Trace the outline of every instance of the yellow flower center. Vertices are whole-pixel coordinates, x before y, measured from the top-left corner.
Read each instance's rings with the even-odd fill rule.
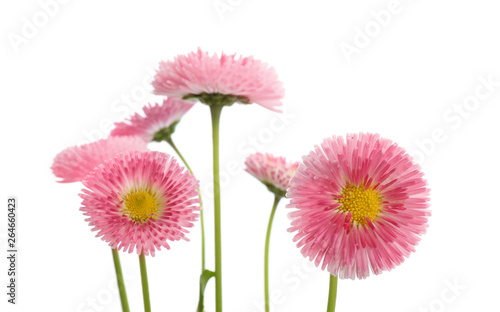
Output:
[[[357,186],[347,185],[342,189],[342,193],[337,197],[337,201],[342,205],[338,209],[347,213],[352,212],[351,225],[355,223],[363,225],[367,224],[366,217],[372,222],[380,211],[382,199],[381,195],[375,190],[370,188],[366,189],[363,185]]]
[[[138,190],[132,190],[129,192],[122,198],[124,202],[124,213],[130,217],[134,221],[139,223],[143,223],[151,218],[155,219],[158,217],[159,209],[161,205],[161,201],[158,195],[154,192],[149,189],[140,189]]]

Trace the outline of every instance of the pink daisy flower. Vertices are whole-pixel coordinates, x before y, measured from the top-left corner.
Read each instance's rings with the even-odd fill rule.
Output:
[[[124,122],[115,123],[115,129],[112,129],[111,136],[139,136],[148,142],[153,141],[159,142],[164,140],[174,132],[176,126],[185,113],[191,109],[194,104],[193,103],[173,98],[169,98],[164,100],[162,105],[158,104],[153,105],[149,104],[143,108],[144,116],[137,113]]]
[[[245,170],[264,184],[266,185],[269,190],[279,196],[284,197],[290,184],[290,180],[297,169],[299,162],[287,162],[284,157],[276,157],[270,154],[255,153],[246,158],[245,164],[246,166]]]
[[[65,183],[82,181],[94,168],[102,163],[107,159],[111,158],[119,153],[133,151],[147,151],[147,143],[139,137],[109,137],[111,138],[101,140],[91,143],[67,148],[58,154],[55,158],[51,168],[55,176],[62,179],[57,182]]]
[[[156,94],[176,97],[186,99],[197,99],[203,103],[210,105],[231,105],[236,102],[246,104],[255,103],[274,111],[279,111],[278,108],[284,95],[284,90],[274,69],[262,62],[251,57],[238,57],[222,53],[220,57],[216,54],[210,55],[199,48],[197,52],[192,52],[187,55],[179,55],[173,61],[161,62],[153,83]]]
[[[351,134],[345,138],[335,136],[325,139],[322,144],[303,158],[303,162],[292,179],[287,195],[292,200],[287,208],[296,208],[289,215],[292,220],[291,232],[297,232],[294,238],[303,255],[332,274],[341,278],[367,278],[370,274],[370,270],[375,274],[392,269],[403,262],[415,248],[427,227],[427,220],[430,215],[429,206],[429,190],[420,168],[404,150],[396,144],[375,134]]]
[[[83,183],[86,188],[82,190],[82,209],[93,231],[98,231],[97,236],[114,248],[121,249],[130,253],[136,250],[137,254],[155,255],[155,249],[160,250],[161,246],[170,249],[167,240],[174,241],[182,239],[188,240],[185,235],[196,220],[200,209],[198,194],[198,182],[193,175],[183,168],[169,155],[159,152],[139,152],[135,151],[118,155],[102,164],[86,177]]]

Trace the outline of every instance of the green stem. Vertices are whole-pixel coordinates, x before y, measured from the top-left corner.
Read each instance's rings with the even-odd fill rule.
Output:
[[[330,274],[329,292],[328,301],[328,305],[327,312],[335,312],[336,301],[337,291],[337,277]]]
[[[213,168],[214,190],[214,213],[215,235],[215,261],[216,305],[216,312],[222,312],[222,267],[221,256],[222,252],[221,243],[221,214],[220,191],[219,162],[219,127],[220,117],[223,105],[211,105],[210,108],[211,112],[212,126],[213,152]]]
[[[205,234],[204,219],[202,203],[202,199],[200,189],[198,189],[199,193],[200,203],[200,205],[202,208],[200,212],[201,231],[202,241],[202,274],[206,267],[205,256],[206,252],[205,247]],[[190,173],[194,175],[192,170],[185,159],[176,146],[173,141],[171,137],[170,136],[165,139],[165,140],[174,150],[180,158],[186,167],[190,172]]]
[[[269,294],[269,254],[270,238],[273,221],[274,217],[278,204],[282,197],[277,195],[275,197],[273,206],[269,220],[266,237],[265,248],[265,265],[264,263],[265,271],[265,311],[268,312],[270,311],[270,306],[269,301],[270,303]]]
[[[144,306],[145,312],[151,312],[151,308],[149,292],[148,280],[146,264],[146,261],[145,256],[143,251],[139,257],[142,286],[143,294]]]
[[[112,251],[113,258],[115,269],[117,280],[120,297],[123,312],[130,312],[125,285],[122,271],[121,266],[118,250],[115,248],[113,248]]]

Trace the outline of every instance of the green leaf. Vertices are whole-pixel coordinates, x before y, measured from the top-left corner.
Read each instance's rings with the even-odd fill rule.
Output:
[[[200,287],[199,302],[197,310],[197,312],[203,312],[204,310],[204,294],[206,286],[208,282],[211,278],[215,276],[215,272],[208,270],[204,270],[200,276]]]

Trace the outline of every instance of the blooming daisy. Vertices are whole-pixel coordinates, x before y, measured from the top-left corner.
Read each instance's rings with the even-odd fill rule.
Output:
[[[284,90],[274,69],[262,62],[251,57],[238,57],[222,53],[220,57],[216,54],[210,55],[198,48],[197,52],[192,52],[186,55],[179,55],[173,61],[161,62],[153,82],[154,92],[159,95],[164,95],[187,99],[197,99],[203,103],[210,105],[231,105],[236,102],[244,104],[255,103],[277,112],[284,94]]]
[[[346,138],[335,136],[325,139],[321,145],[305,156],[292,180],[287,195],[291,200],[288,208],[296,208],[289,215],[292,220],[291,232],[297,232],[294,238],[303,255],[332,274],[341,278],[362,279],[370,276],[370,270],[375,274],[392,269],[403,262],[414,250],[422,235],[426,231],[429,212],[429,190],[420,168],[404,150],[396,144],[375,134],[362,134],[348,134]]]
[[[298,167],[299,162],[287,162],[284,157],[276,157],[270,154],[255,153],[248,157],[245,162],[246,167],[245,170],[264,184],[265,184],[270,191],[281,197],[285,196],[286,191],[290,184],[290,180]]]
[[[199,207],[198,189],[198,182],[195,177],[182,167],[169,155],[159,152],[134,152],[120,154],[100,165],[86,177],[83,183],[85,187],[80,195],[83,199],[81,209],[84,213],[93,231],[113,248],[121,249],[130,253],[136,250],[137,254],[154,255],[156,249],[160,250],[162,246],[169,249],[168,240],[173,241],[181,239],[189,240],[185,237],[188,228],[193,226],[193,222],[197,219]]]
[[[129,136],[125,137],[111,137],[107,139],[102,139],[92,143],[67,148],[58,154],[55,158],[51,168],[55,176],[62,179],[57,182],[65,183],[82,181],[93,169],[107,159],[112,157],[119,153],[133,151],[147,151],[147,143],[139,137],[134,136],[132,137]]]
[[[224,106],[229,106],[237,102],[244,104],[255,103],[274,111],[279,111],[284,93],[283,85],[278,79],[276,72],[266,64],[251,57],[237,57],[233,55],[227,55],[223,53],[219,56],[215,53],[211,56],[199,48],[198,51],[176,57],[173,61],[161,62],[154,79],[153,84],[155,94],[181,98],[185,100],[197,100],[209,106],[211,114],[212,123],[214,195],[215,261],[215,303],[217,312],[222,312],[222,264],[221,214],[219,158],[219,129],[221,112]]]
[[[268,189],[270,191],[275,194],[275,197],[268,224],[265,245],[264,275],[265,291],[265,311],[270,312],[269,273],[269,259],[270,239],[273,221],[279,201],[286,195],[286,189],[290,186],[290,181],[298,166],[298,162],[287,162],[284,157],[276,157],[270,154],[255,153],[246,158],[245,162],[246,168],[245,170],[264,184]]]
[[[194,104],[193,103],[173,98],[169,98],[164,100],[162,105],[158,104],[153,105],[149,104],[143,108],[144,116],[137,113],[124,122],[115,123],[115,129],[112,129],[111,136],[139,136],[148,142],[155,141],[159,142],[169,138],[174,131],[176,126],[185,113],[191,109]]]

